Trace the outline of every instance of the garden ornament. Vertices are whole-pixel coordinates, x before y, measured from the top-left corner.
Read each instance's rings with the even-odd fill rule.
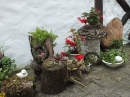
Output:
[[[120,56],[115,56],[115,61],[118,62],[124,61],[123,60],[121,56]]]
[[[26,70],[24,69],[22,69],[21,72],[16,74],[19,78],[24,78],[28,76],[28,74]]]

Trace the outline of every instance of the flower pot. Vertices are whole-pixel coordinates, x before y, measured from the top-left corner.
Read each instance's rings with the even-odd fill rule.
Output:
[[[91,68],[92,63],[91,65],[91,63],[87,64],[86,65],[86,72],[90,72]]]
[[[76,55],[80,55],[81,54],[71,54],[67,57],[70,59],[75,59],[75,57]]]
[[[124,60],[120,62],[116,63],[111,63],[107,62],[104,60],[101,61],[104,63],[106,63],[104,64],[111,68],[115,68],[120,66],[123,65],[124,61]]]

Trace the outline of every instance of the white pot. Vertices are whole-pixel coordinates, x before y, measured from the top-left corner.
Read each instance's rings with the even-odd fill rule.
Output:
[[[92,65],[90,62],[87,66],[86,64],[86,72],[90,72],[91,68],[91,64]]]
[[[75,59],[75,57],[76,55],[80,55],[81,54],[71,54],[67,57],[70,59]]]
[[[111,63],[107,62],[104,60],[101,61],[106,64],[108,67],[115,68],[121,66],[124,62],[124,60],[120,62],[116,63]]]

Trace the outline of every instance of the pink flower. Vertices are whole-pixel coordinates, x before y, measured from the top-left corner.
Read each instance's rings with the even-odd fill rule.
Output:
[[[40,53],[39,55],[38,53],[38,57],[43,57],[44,55],[44,53]]]

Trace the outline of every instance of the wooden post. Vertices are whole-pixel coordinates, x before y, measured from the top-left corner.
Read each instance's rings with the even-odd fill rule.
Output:
[[[126,1],[124,0],[116,0],[118,3],[126,13],[125,14],[122,18],[122,20],[121,20],[123,25],[125,25],[125,24],[130,17],[130,8]]]
[[[99,9],[103,15],[103,0],[95,0],[95,8]],[[103,26],[103,19],[104,18],[100,19],[100,22]]]

